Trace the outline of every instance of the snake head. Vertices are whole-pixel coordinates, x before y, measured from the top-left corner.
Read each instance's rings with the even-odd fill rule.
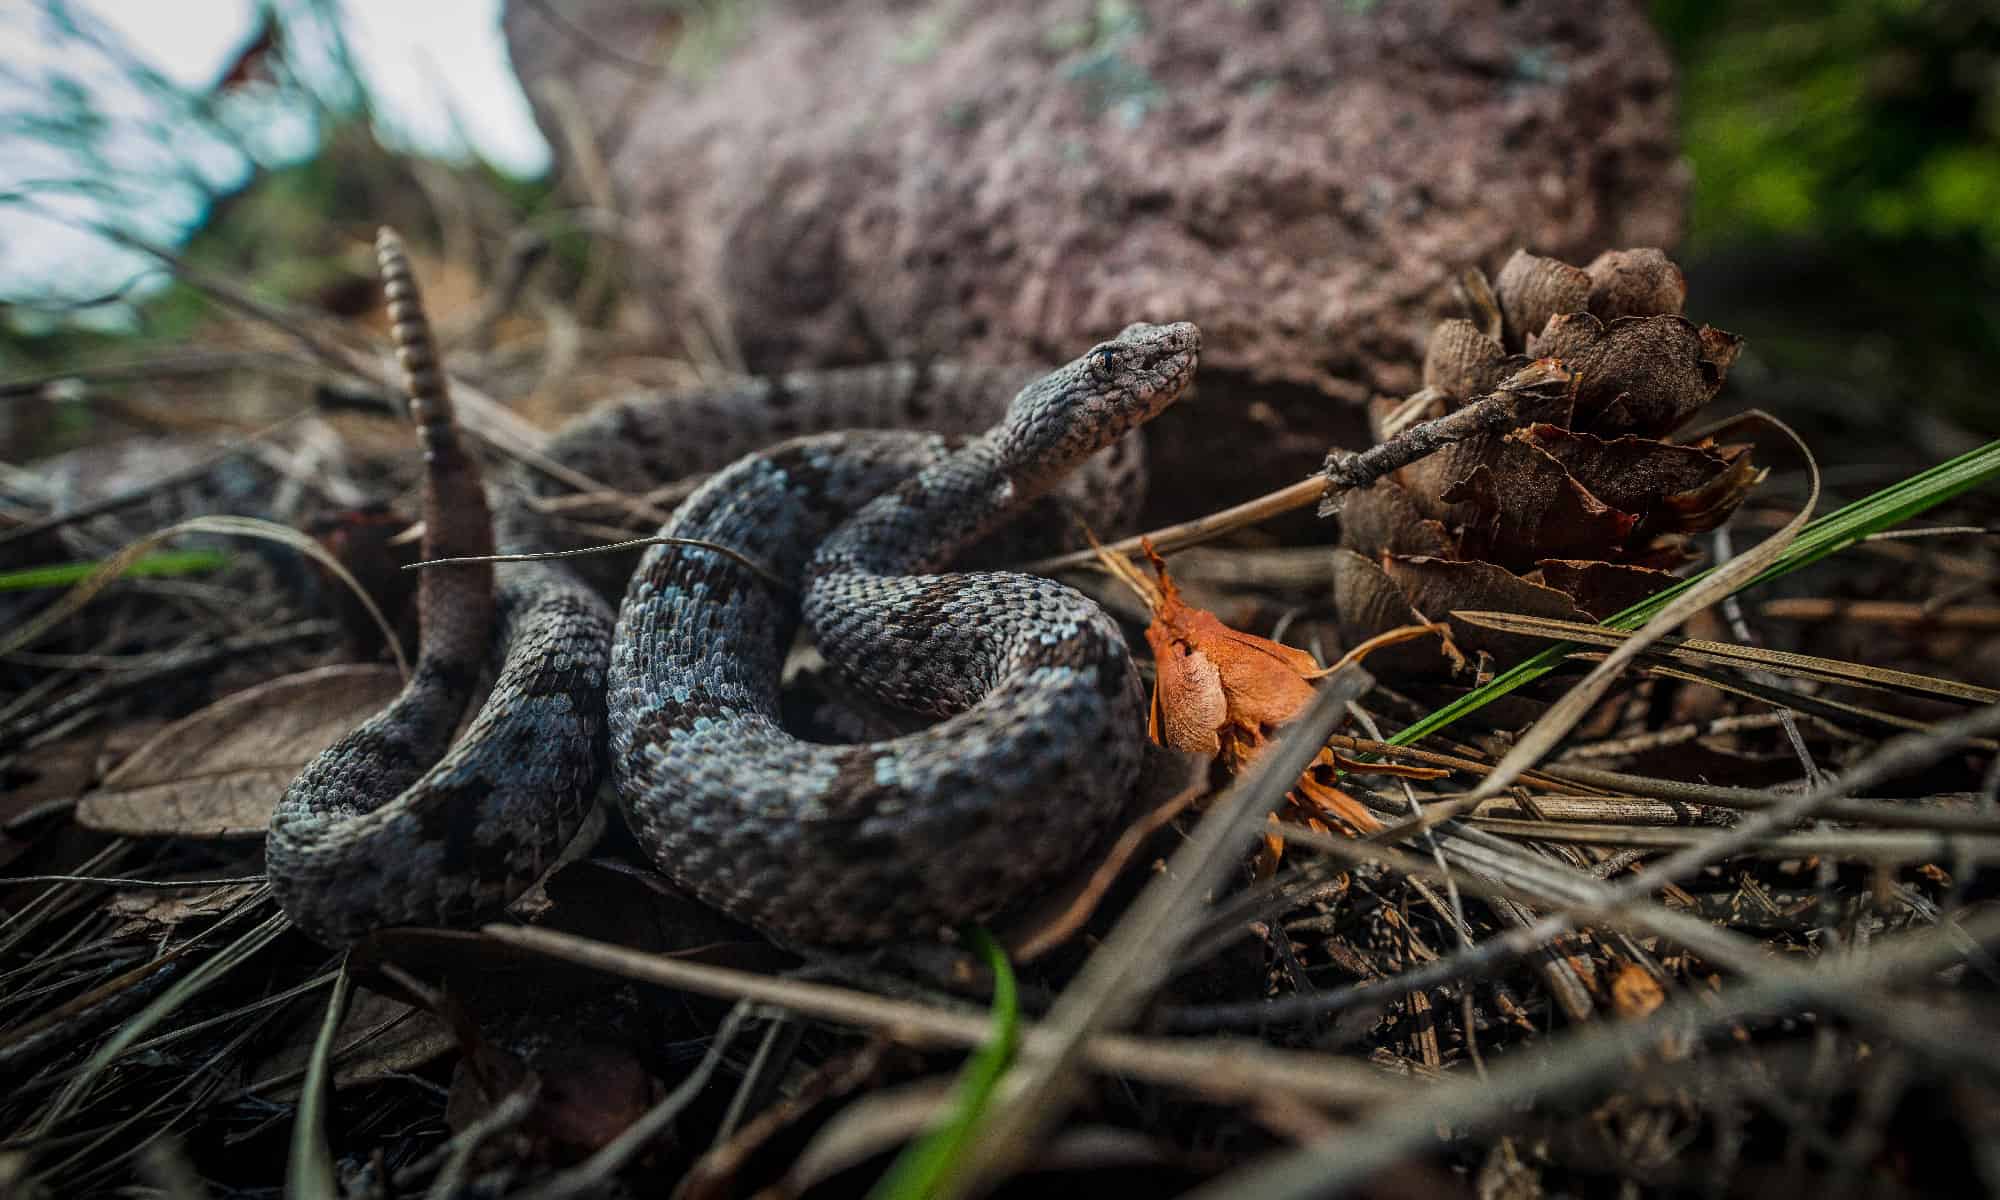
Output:
[[[1194,375],[1200,350],[1200,331],[1190,321],[1165,324],[1135,323],[1055,371],[1028,385],[1017,395],[999,432],[1001,452],[1015,487],[1039,493],[1085,459],[1167,408],[1183,391]]]

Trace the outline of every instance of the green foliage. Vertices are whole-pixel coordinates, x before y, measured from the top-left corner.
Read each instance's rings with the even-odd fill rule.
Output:
[[[150,554],[132,563],[121,572],[122,577],[181,577],[218,569],[229,562],[228,555],[211,549]],[[0,592],[72,587],[92,577],[104,564],[96,562],[36,566],[0,572]]]
[[[1014,1057],[1020,1035],[1020,1015],[1016,982],[1004,951],[982,927],[972,926],[965,931],[969,948],[986,963],[995,977],[991,1038],[970,1057],[958,1077],[947,1118],[904,1150],[870,1193],[871,1200],[918,1200],[959,1192],[954,1175],[993,1094]]]
[[[1691,232],[1697,242],[1739,241],[1760,236],[1972,239],[2000,257],[2000,10],[1980,0],[1760,0],[1723,6],[1703,0],[1655,0],[1653,12],[1682,64],[1685,145],[1697,172]]]

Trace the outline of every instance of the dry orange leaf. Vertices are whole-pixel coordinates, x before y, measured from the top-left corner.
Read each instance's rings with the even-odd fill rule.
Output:
[[[1625,963],[1612,982],[1612,998],[1615,1011],[1623,1018],[1634,1020],[1646,1017],[1665,1002],[1665,993],[1654,977],[1636,963]]]
[[[1227,627],[1212,612],[1187,605],[1150,542],[1144,547],[1158,577],[1157,598],[1147,597],[1154,616],[1145,636],[1155,656],[1157,676],[1148,730],[1154,740],[1184,751],[1226,755],[1239,767],[1265,742],[1269,730],[1291,719],[1310,701],[1321,666],[1309,653]]]
[[[1240,771],[1268,744],[1276,729],[1300,713],[1315,694],[1314,681],[1328,674],[1309,653],[1228,627],[1213,613],[1186,603],[1150,541],[1142,545],[1158,581],[1149,581],[1121,556],[1103,553],[1104,563],[1146,601],[1154,617],[1145,634],[1156,661],[1156,681],[1150,708],[1149,733],[1156,742],[1184,751],[1216,755],[1231,772]],[[1356,765],[1323,750],[1290,794],[1296,820],[1323,831],[1319,816],[1330,816],[1363,833],[1382,828],[1381,821],[1335,784],[1338,770]],[[1273,831],[1259,867],[1268,871],[1282,849],[1282,837]]]

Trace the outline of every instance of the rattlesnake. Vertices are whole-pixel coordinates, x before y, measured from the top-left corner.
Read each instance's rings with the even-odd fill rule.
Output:
[[[973,437],[903,431],[821,433],[831,427],[924,420],[965,433],[993,418],[992,387],[1021,383],[1020,372],[994,368],[901,368],[757,382],[734,394],[749,428],[706,439],[689,417],[726,415],[724,397],[620,402],[585,416],[551,440],[549,455],[607,483],[644,489],[648,472],[694,473],[733,456],[743,439],[797,434],[717,472],[675,512],[662,534],[731,549],[656,545],[631,578],[618,616],[567,566],[550,561],[431,567],[421,580],[422,650],[408,686],[391,705],[306,766],[276,806],[267,841],[269,880],[295,924],[335,946],[383,925],[462,924],[497,910],[536,878],[576,830],[608,765],[628,826],[665,873],[707,901],[785,942],[836,944],[909,936],[992,912],[1074,865],[1128,793],[1140,765],[1143,700],[1120,630],[1094,603],[1050,580],[998,572],[930,574],[1095,456],[1095,518],[1127,503],[1137,469],[1122,437],[1172,402],[1192,378],[1200,342],[1194,325],[1137,325],[1021,388],[997,425]],[[458,439],[447,390],[405,254],[386,229],[377,249],[426,464],[426,557],[489,554],[495,537],[475,464]],[[777,724],[779,672],[801,615],[828,661],[858,691],[942,721],[902,737],[850,746],[807,743]],[[518,488],[499,499],[499,546],[509,551],[549,549],[548,519]],[[488,700],[453,746],[450,742],[491,643],[502,656]]]

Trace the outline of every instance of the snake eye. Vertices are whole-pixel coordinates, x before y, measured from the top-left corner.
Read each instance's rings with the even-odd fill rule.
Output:
[[[1092,350],[1088,356],[1088,365],[1094,376],[1108,382],[1115,371],[1118,361],[1118,353],[1115,347],[1101,346]]]

